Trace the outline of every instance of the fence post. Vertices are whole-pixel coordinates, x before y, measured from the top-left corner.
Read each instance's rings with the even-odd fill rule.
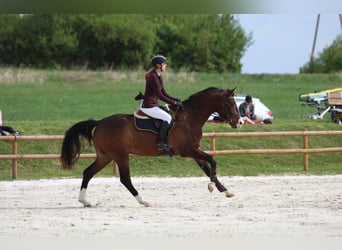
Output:
[[[303,170],[306,172],[308,171],[309,165],[309,153],[303,153],[304,166]],[[304,134],[303,137],[303,147],[304,149],[308,149],[308,136]]]
[[[17,162],[18,162],[17,158],[12,160],[12,179],[17,179]],[[13,141],[12,142],[12,154],[17,155],[18,152],[17,147],[17,143],[16,136],[15,136]]]
[[[210,149],[211,151],[215,151],[216,149],[216,144],[214,132],[213,131],[213,135],[214,136],[210,137]]]

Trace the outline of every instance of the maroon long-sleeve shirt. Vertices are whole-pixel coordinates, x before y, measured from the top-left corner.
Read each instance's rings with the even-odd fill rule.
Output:
[[[155,70],[151,72],[146,80],[146,84],[145,89],[144,98],[142,106],[144,108],[149,108],[157,106],[159,106],[158,101],[159,99],[169,104],[175,104],[177,100],[178,99],[174,98],[167,94],[164,88],[162,76],[156,71]]]

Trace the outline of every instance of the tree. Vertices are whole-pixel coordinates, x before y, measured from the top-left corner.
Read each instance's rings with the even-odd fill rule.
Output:
[[[249,45],[250,39],[231,15],[158,15],[136,14],[125,15],[115,14],[81,14],[73,15],[45,14],[43,15],[0,15],[0,64],[4,65],[47,68],[86,66],[93,69],[104,68],[124,68],[135,69],[141,67],[147,68],[151,57],[155,54],[161,53],[168,57],[173,69],[177,70],[183,68],[194,71],[213,72],[241,72],[240,60],[244,52]]]
[[[156,45],[156,50],[170,56],[173,68],[187,68],[188,70],[210,72],[241,72],[241,66],[240,61],[251,40],[251,36],[245,34],[243,30],[231,15],[162,15],[152,17],[152,20],[160,25],[157,26],[157,33],[158,41]]]
[[[1,15],[1,23],[6,24],[7,25],[0,25],[0,34],[0,62],[6,65],[19,66],[23,65],[42,68],[51,67],[58,65],[64,65],[69,63],[77,44],[75,33],[71,28],[68,21],[69,17],[68,15],[11,15]]]
[[[0,15],[0,64],[5,65],[13,65],[13,56],[15,53],[15,47],[16,49],[15,40],[15,32],[16,28],[19,24],[20,19],[18,15],[10,15],[2,14],[4,15]]]
[[[342,70],[342,35],[340,35],[333,41],[332,45],[329,46],[323,49],[323,51],[319,54],[318,58],[315,59],[311,62],[306,63],[301,69],[300,67],[300,73],[330,73],[341,72]]]

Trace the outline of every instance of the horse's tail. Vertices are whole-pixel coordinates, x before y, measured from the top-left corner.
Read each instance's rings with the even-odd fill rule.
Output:
[[[75,124],[66,131],[62,146],[61,155],[61,161],[63,169],[71,169],[77,161],[80,155],[81,147],[81,141],[82,137],[88,140],[89,143],[91,144],[93,138],[92,133],[93,129],[97,126],[99,122],[91,119],[86,121],[82,121]]]

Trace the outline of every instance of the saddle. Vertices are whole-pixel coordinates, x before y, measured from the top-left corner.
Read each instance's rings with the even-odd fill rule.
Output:
[[[138,110],[134,112],[134,124],[136,129],[138,130],[150,132],[157,134],[159,134],[160,127],[162,123],[162,121],[161,120],[150,117],[144,113],[139,109],[140,110]]]
[[[138,110],[134,112],[134,124],[136,129],[142,131],[151,132],[156,134],[159,135],[161,125],[163,122],[162,120],[153,118],[149,116],[139,109]],[[169,110],[165,107],[161,106],[159,107],[171,114],[172,118],[172,120],[171,124],[173,123],[174,119],[174,114]]]

